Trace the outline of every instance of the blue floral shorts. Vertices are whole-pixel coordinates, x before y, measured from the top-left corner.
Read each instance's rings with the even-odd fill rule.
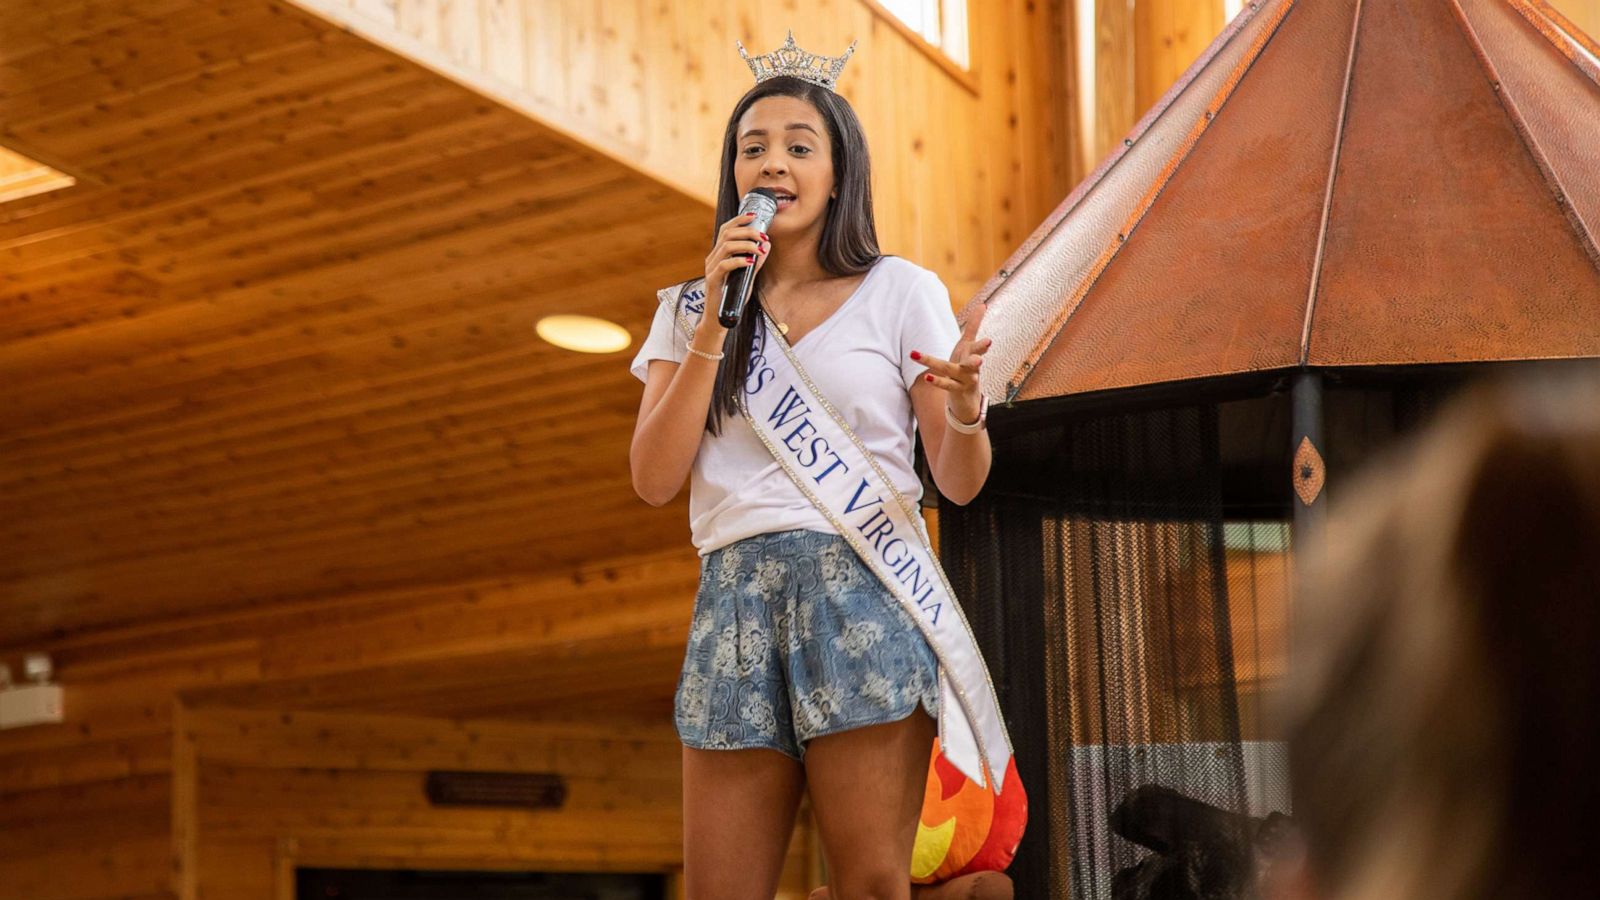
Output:
[[[798,530],[752,536],[710,553],[704,558],[684,663],[675,696],[675,725],[683,744],[698,749],[770,748],[803,760],[805,741],[827,734],[906,718],[920,704],[937,720],[938,704],[937,658],[913,620],[842,538],[834,534]]]

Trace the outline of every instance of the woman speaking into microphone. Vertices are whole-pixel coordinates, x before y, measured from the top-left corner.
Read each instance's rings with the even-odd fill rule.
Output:
[[[651,505],[666,504],[690,481],[690,534],[703,562],[673,716],[682,743],[686,889],[692,900],[749,900],[775,894],[802,790],[809,790],[836,899],[910,897],[909,869],[933,740],[962,774],[996,791],[1012,752],[983,660],[927,540],[917,508],[922,489],[912,461],[918,432],[939,491],[964,504],[981,489],[991,464],[979,370],[989,342],[976,338],[981,312],[959,329],[946,288],[935,274],[906,260],[880,254],[873,220],[867,146],[853,109],[832,87],[855,45],[840,58],[815,57],[795,47],[792,36],[779,52],[746,59],[758,81],[732,109],[722,145],[715,231],[702,278],[659,290],[656,319],[631,369],[645,384],[629,458],[635,490]],[[748,303],[730,328],[718,321],[726,284],[741,270],[754,280]],[[760,187],[773,192],[777,208],[765,230],[739,211],[741,200]]]

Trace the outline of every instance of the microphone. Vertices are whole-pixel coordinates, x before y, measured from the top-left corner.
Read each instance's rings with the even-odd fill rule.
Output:
[[[718,322],[726,328],[734,328],[738,323],[753,287],[754,275],[754,265],[733,270],[726,278],[718,312]],[[742,197],[738,214],[754,212],[755,216],[750,225],[760,232],[766,232],[777,209],[777,200],[774,192],[767,188],[756,188]]]

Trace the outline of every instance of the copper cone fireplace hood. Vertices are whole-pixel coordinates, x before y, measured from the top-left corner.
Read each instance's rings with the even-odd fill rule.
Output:
[[[973,300],[990,304],[982,331],[995,340],[986,364],[991,399],[1017,401],[1273,370],[1412,365],[1600,356],[1600,50],[1541,0],[1267,0],[1247,7],[1101,166],[1072,193]]]

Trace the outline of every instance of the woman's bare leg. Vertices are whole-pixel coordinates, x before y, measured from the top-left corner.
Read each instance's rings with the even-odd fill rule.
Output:
[[[814,812],[831,870],[829,878],[832,900],[910,900],[910,864],[936,723],[920,706],[908,717],[896,722],[870,726],[815,738],[806,744],[805,769]]]
[[[747,900],[772,897],[776,892],[805,782],[805,771],[799,762],[775,750],[700,750],[683,747],[684,878],[689,900]]]

